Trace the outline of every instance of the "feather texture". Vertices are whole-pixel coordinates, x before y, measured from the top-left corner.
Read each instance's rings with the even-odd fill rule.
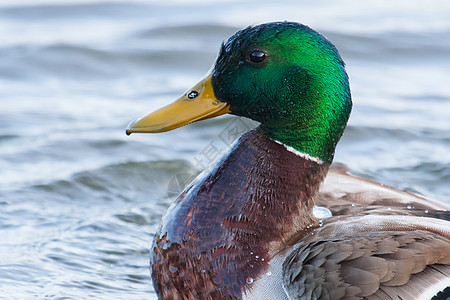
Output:
[[[392,220],[387,216],[383,218],[376,218],[368,215],[365,220],[357,217],[351,217],[344,220],[336,218],[321,228],[300,240],[295,250],[289,255],[284,264],[284,283],[291,299],[360,299],[368,297],[368,299],[415,299],[419,292],[414,289],[423,291],[426,286],[433,286],[438,287],[440,282],[447,278],[450,271],[449,259],[450,247],[449,232],[439,226],[449,226],[445,221],[435,220],[435,225],[430,225],[428,230],[411,230],[420,227],[420,223],[426,221],[418,217],[409,217],[410,226],[402,226],[388,230],[384,230]],[[348,231],[349,224],[370,224],[370,228],[362,226],[351,234],[352,230]]]

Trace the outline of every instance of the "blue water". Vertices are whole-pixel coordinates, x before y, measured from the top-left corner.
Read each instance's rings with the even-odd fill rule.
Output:
[[[450,203],[450,5],[448,1],[433,1],[426,4],[419,0],[365,2],[356,0],[334,1],[278,1],[271,3],[260,1],[80,1],[21,1],[0,2],[0,299],[156,299],[148,273],[148,254],[153,235],[165,210],[187,180],[227,149],[233,138],[224,133],[227,128],[249,129],[254,123],[228,116],[195,124],[163,134],[126,136],[124,130],[128,122],[172,101],[203,76],[211,66],[222,41],[242,27],[261,22],[286,19],[305,23],[327,36],[339,49],[347,64],[355,106],[348,127],[338,147],[335,160],[348,164],[356,173],[390,185]]]

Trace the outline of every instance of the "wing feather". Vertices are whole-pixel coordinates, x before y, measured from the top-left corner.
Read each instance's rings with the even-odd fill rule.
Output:
[[[352,222],[361,221],[361,218],[351,217],[344,220],[337,218],[299,241],[296,248],[287,258],[284,263],[284,284],[287,292],[292,299],[377,299],[416,299],[427,287],[431,287],[443,289],[446,281],[450,276],[450,240],[444,227],[449,225],[447,221],[436,220],[434,225],[440,230],[429,227],[430,231],[425,230],[417,224],[425,219],[417,217],[411,217],[411,224],[400,231],[384,229],[390,228],[383,223],[392,223],[392,217],[384,219],[378,216],[375,221],[365,222],[373,227],[361,226],[361,230],[352,236],[346,234],[344,230],[335,230],[339,227],[348,228],[348,223]]]

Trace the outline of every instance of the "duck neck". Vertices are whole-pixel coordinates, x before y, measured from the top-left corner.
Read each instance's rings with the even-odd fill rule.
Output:
[[[345,123],[337,130],[330,128],[328,122],[320,122],[314,123],[310,126],[306,126],[300,122],[300,124],[294,123],[284,127],[270,127],[265,125],[261,125],[258,127],[258,131],[278,142],[307,155],[321,162],[331,163],[333,159],[336,146],[342,134],[345,127]]]
[[[312,216],[313,198],[326,174],[329,164],[315,161],[290,151],[284,146],[272,140],[257,130],[253,130],[242,136],[228,155],[224,157],[217,167],[208,172],[203,179],[197,181],[181,195],[169,210],[155,239],[152,255],[152,274],[155,285],[159,291],[167,291],[167,296],[177,293],[194,298],[240,298],[243,291],[268,269],[268,264],[275,254],[288,244],[308,233],[311,226],[319,221]]]
[[[292,81],[289,85],[291,89],[283,90],[282,95],[270,102],[276,112],[276,117],[271,116],[270,111],[258,120],[262,123],[257,129],[262,133],[270,138],[280,142],[301,152],[306,153],[327,163],[332,162],[336,146],[345,129],[352,108],[351,96],[346,72],[339,64],[335,70],[336,75],[322,76],[321,79],[312,80],[310,75],[305,75],[300,72],[290,80],[299,80],[304,84],[296,85]],[[303,74],[305,78],[299,76]]]

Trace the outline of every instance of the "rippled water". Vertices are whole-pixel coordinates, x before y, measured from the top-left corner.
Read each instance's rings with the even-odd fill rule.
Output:
[[[231,143],[234,137],[226,134],[226,128],[244,129],[255,125],[241,119],[226,117],[195,124],[164,134],[125,136],[124,130],[128,122],[173,100],[203,76],[212,64],[221,41],[246,25],[268,21],[285,19],[303,22],[320,31],[336,44],[346,62],[352,85],[354,107],[349,126],[337,150],[336,160],[346,163],[358,174],[450,203],[450,4],[446,1],[432,1],[423,6],[422,1],[379,1],[369,4],[362,1],[278,1],[272,4],[261,1],[136,1],[132,2],[52,1],[40,2],[23,0],[0,4],[0,299],[155,299],[148,271],[148,253],[152,238],[162,215],[181,186]]]

